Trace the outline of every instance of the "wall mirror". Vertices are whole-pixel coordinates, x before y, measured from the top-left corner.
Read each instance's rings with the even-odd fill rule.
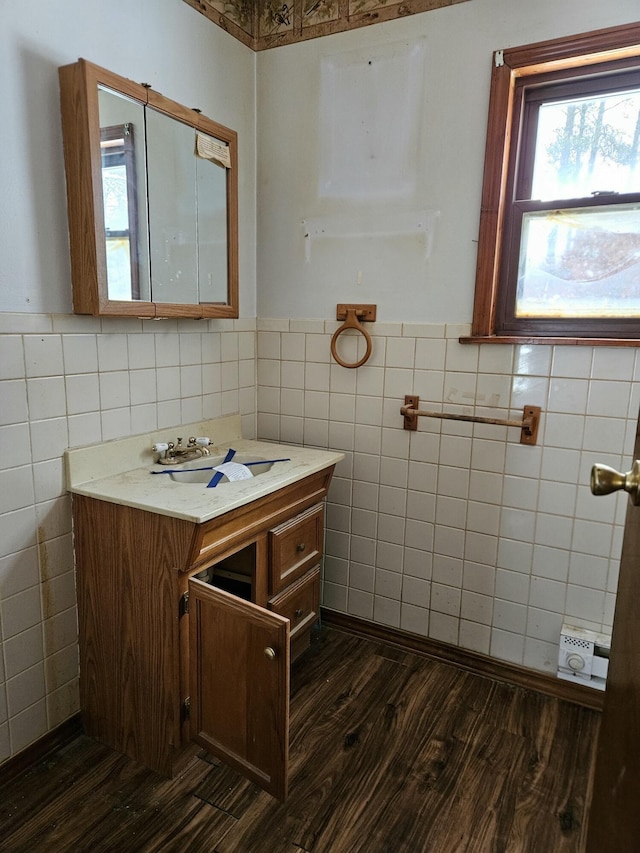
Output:
[[[237,135],[234,131],[143,86],[82,60],[59,69],[70,241],[74,312],[104,316],[169,317],[238,317],[238,219]]]

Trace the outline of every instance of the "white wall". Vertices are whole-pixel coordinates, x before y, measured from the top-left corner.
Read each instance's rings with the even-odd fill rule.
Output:
[[[377,303],[379,321],[467,323],[471,317],[491,62],[494,50],[636,20],[639,15],[638,0],[562,0],[538,0],[534,3],[505,0],[475,0],[425,13],[258,54],[258,130],[259,186],[258,199],[259,253],[258,317],[334,318],[337,302]],[[319,190],[327,145],[326,124],[331,117],[322,98],[322,68],[330,62],[364,63],[363,78],[380,63],[380,48],[395,44],[400,49],[424,44],[425,60],[416,132],[417,156],[410,151],[406,168],[414,187],[406,194],[386,192],[381,180],[372,179],[363,190],[337,199]],[[399,123],[410,133],[414,115],[404,115],[396,109],[404,89],[367,110],[363,103],[372,93],[360,90],[351,98],[343,96],[336,119],[338,134],[345,126],[353,128],[339,154],[356,164],[390,154],[383,143],[391,133],[396,140]],[[410,237],[332,238],[312,242],[310,263],[305,262],[302,220],[317,219],[340,230],[345,221],[357,224],[368,217],[384,216],[393,229],[396,212],[437,210],[431,256],[426,260],[422,240]],[[380,118],[379,127],[371,121],[366,135],[356,134],[350,119],[361,114]],[[418,72],[413,65],[407,87]]]
[[[625,498],[593,499],[588,488],[590,466],[597,460],[628,471],[640,399],[640,355],[632,348],[460,345],[458,336],[470,333],[491,62],[494,50],[627,22],[639,17],[637,0],[540,0],[534,4],[508,0],[474,0],[424,14],[261,53],[258,57],[258,430],[261,437],[344,450],[329,496],[323,596],[329,607],[540,670],[555,672],[562,621],[607,631],[612,622],[625,508]],[[421,419],[416,434],[403,431],[400,410],[405,394],[419,394],[423,408],[517,418],[525,405],[540,405],[543,414],[537,447],[520,446],[515,429]],[[330,358],[330,334],[335,328],[336,303],[377,303],[372,360],[356,371],[341,367]],[[392,234],[400,221],[414,212],[437,211],[430,255],[421,233]],[[356,341],[343,336],[339,348],[347,360],[355,361]],[[324,231],[305,254],[305,233]]]
[[[0,261],[0,763],[78,711],[78,659],[70,500],[65,489],[62,454],[66,448],[163,428],[175,438],[175,425],[241,411],[245,435],[255,432],[255,55],[180,0],[113,0],[108,4],[71,0],[60,3],[37,0],[29,4],[3,2],[0,32],[0,85],[4,122],[0,178],[3,208]],[[83,57],[131,79],[148,83],[170,98],[194,107],[239,132],[240,321],[142,321],[135,318],[101,320],[71,314],[71,290],[57,68]]]

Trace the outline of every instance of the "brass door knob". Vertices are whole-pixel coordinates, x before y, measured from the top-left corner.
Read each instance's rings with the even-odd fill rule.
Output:
[[[597,496],[606,495],[619,490],[624,490],[629,493],[634,505],[640,505],[640,460],[635,460],[631,470],[625,474],[621,473],[606,465],[595,464],[591,469],[590,485],[592,494]]]
[[[277,654],[275,650],[271,647],[266,647],[264,650],[265,657],[270,660],[275,660],[277,656]]]

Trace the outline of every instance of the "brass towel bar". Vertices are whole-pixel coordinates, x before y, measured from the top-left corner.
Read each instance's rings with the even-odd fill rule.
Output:
[[[537,442],[537,436],[541,412],[541,408],[537,406],[525,406],[523,410],[523,416],[521,420],[498,418],[419,410],[419,397],[415,395],[405,395],[405,405],[401,407],[400,412],[404,417],[404,430],[417,430],[417,417],[427,417],[506,426],[516,427],[521,429],[520,443],[534,446]]]

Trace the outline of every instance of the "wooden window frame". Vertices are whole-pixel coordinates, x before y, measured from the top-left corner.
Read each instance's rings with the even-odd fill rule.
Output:
[[[479,343],[576,344],[614,346],[640,346],[640,337],[625,337],[621,327],[619,338],[591,336],[576,331],[573,335],[568,322],[566,333],[561,336],[543,332],[529,333],[502,333],[497,330],[497,313],[501,292],[500,274],[506,212],[509,205],[508,190],[515,159],[514,150],[517,140],[512,131],[518,81],[526,77],[544,79],[541,75],[574,68],[590,67],[606,63],[617,63],[640,64],[640,22],[499,51],[494,54],[492,72],[480,220],[474,308],[471,335],[460,342]]]

